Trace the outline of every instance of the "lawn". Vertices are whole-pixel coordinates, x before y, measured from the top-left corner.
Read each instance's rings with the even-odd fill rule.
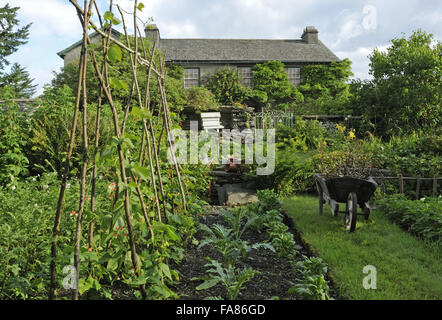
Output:
[[[342,299],[418,299],[442,299],[442,248],[434,244],[425,242],[411,235],[391,222],[379,212],[373,210],[368,223],[359,215],[355,233],[348,233],[344,228],[344,216],[332,217],[329,205],[324,205],[324,214],[319,216],[317,198],[310,196],[295,196],[284,200],[284,207],[287,213],[293,220],[295,227],[301,234],[305,241],[309,243],[313,251],[328,263],[331,275]],[[370,273],[364,273],[363,268],[367,265],[375,266],[377,275],[376,289],[364,289],[363,281]],[[346,204],[341,204],[341,211]]]

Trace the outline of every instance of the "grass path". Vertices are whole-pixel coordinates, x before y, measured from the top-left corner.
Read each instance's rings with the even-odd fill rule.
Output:
[[[319,217],[317,198],[309,196],[296,196],[284,200],[284,207],[289,215],[293,220],[295,227],[312,247],[313,251],[327,262],[338,289],[342,298],[349,299],[419,299],[442,299],[442,248],[435,245],[426,243],[408,233],[392,223],[379,212],[373,210],[368,223],[359,215],[355,233],[350,234],[346,231],[344,225],[344,215],[340,214],[336,217],[332,217],[329,205],[324,205],[323,215]],[[367,290],[363,288],[363,280],[369,273],[364,274],[363,269],[367,264],[376,267],[377,279],[377,290]],[[342,211],[346,204],[340,204]]]

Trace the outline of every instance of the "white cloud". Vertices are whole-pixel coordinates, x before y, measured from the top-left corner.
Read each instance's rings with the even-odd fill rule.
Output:
[[[196,26],[187,20],[184,24],[177,24],[175,23],[169,24],[163,29],[161,29],[161,32],[163,32],[169,36],[167,37],[174,38],[193,38],[198,36],[198,32]]]
[[[31,37],[48,37],[59,36],[73,38],[82,30],[74,7],[67,1],[63,2],[56,0],[9,0],[8,3],[12,6],[20,7],[18,13],[22,23],[33,23],[31,30]]]

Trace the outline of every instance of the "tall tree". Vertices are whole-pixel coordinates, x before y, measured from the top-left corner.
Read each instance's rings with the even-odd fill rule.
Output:
[[[417,29],[408,39],[404,36],[391,40],[391,45],[385,52],[375,49],[370,56],[370,74],[374,76],[372,89],[376,98],[375,104],[367,110],[375,123],[378,134],[387,137],[402,132],[406,133],[419,128],[438,127],[442,126],[442,107],[441,103],[442,85],[442,42],[434,40],[433,35]]]
[[[16,98],[30,98],[35,92],[36,85],[32,85],[33,79],[29,78],[29,73],[17,63],[14,63],[9,73],[4,69],[11,63],[6,58],[17,51],[19,46],[27,43],[31,23],[21,28],[18,27],[19,21],[17,18],[17,12],[20,7],[11,7],[7,4],[0,8],[0,93],[1,97],[12,96]],[[8,95],[4,94],[5,91]]]
[[[11,7],[7,3],[5,6],[0,8],[0,70],[3,70],[6,65],[9,65],[9,63],[6,59],[6,57],[17,51],[19,46],[27,43],[29,35],[29,31],[31,23],[21,28],[16,28],[19,22],[16,16],[18,11],[19,7]]]
[[[34,93],[35,95],[37,85],[33,84],[33,79],[31,79],[28,71],[27,71],[17,63],[14,63],[11,68],[10,72],[2,77],[1,83],[0,87],[5,85],[8,86],[15,92],[16,98],[30,98]]]

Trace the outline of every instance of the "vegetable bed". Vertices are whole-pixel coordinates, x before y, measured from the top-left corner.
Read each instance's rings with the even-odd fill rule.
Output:
[[[329,287],[327,274],[327,267],[320,259],[313,257],[307,257],[308,251],[295,240],[295,235],[283,221],[283,215],[277,210],[270,210],[265,215],[259,214],[267,204],[261,199],[260,203],[227,211],[216,209],[203,216],[199,219],[200,226],[194,240],[185,249],[184,258],[179,265],[173,266],[181,275],[180,281],[171,289],[178,293],[181,299],[228,299],[232,300],[291,299],[332,299],[337,297],[334,289]],[[232,224],[232,219],[236,219],[237,229]],[[236,247],[240,248],[235,256]],[[272,235],[272,230],[277,232]],[[239,245],[234,244],[239,240]]]

